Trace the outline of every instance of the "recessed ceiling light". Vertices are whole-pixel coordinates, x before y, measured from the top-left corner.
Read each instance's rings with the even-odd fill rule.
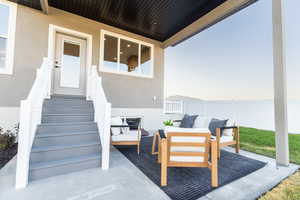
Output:
[[[117,60],[116,56],[115,58],[114,56],[114,60]]]
[[[131,47],[131,45],[129,44],[127,44],[127,47]]]

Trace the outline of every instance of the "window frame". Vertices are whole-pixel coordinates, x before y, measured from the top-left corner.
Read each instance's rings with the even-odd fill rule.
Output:
[[[8,33],[6,37],[5,35],[0,35],[1,38],[5,38],[7,40],[6,47],[5,67],[4,68],[0,68],[0,74],[3,74],[12,75],[13,73],[14,56],[15,40],[16,18],[17,16],[17,4],[6,0],[0,0],[0,4],[8,7],[9,9],[8,29]]]
[[[154,76],[154,45],[149,43],[134,39],[126,36],[101,29],[100,32],[100,49],[99,68],[100,72],[111,73],[120,75],[133,76],[133,77],[146,78],[152,79]],[[138,56],[138,64],[139,70],[141,70],[140,66],[141,56],[141,47],[142,45],[146,46],[150,48],[150,59],[151,63],[150,70],[150,74],[146,75],[147,74],[140,74],[122,71],[120,71],[120,66],[119,68],[120,62],[120,49],[121,39],[136,43],[138,44],[138,51],[139,49]],[[104,36],[107,35],[117,38],[118,42],[118,46],[117,59],[118,70],[114,70],[110,69],[109,68],[104,66]]]

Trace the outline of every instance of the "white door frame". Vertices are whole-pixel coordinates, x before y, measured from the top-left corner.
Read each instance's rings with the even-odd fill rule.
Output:
[[[67,35],[61,33],[57,33],[56,36],[56,47],[55,66],[60,66],[53,69],[53,93],[56,94],[64,94],[81,95],[85,96],[86,86],[86,39],[78,38],[73,36]],[[75,86],[63,86],[61,80],[62,82],[62,75],[63,69],[68,66],[64,66],[64,61],[63,57],[64,53],[65,43],[67,43],[75,45],[79,47],[79,55],[78,55],[80,59],[79,68],[78,81],[78,85],[74,87]],[[75,73],[70,76],[74,77]],[[71,67],[75,69],[75,65]],[[69,77],[70,73],[68,73]]]
[[[49,24],[48,46],[48,57],[51,61],[54,68],[55,51],[56,39],[56,33],[61,33],[81,38],[86,39],[87,43],[86,50],[87,51],[86,56],[86,92],[85,90],[87,98],[88,96],[87,92],[88,80],[87,75],[91,68],[92,62],[92,35],[84,33],[70,29],[64,27],[56,26],[58,25]],[[53,86],[52,84],[51,94],[53,94]]]

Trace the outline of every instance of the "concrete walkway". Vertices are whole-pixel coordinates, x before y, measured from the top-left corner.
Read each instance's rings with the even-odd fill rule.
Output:
[[[274,159],[253,153],[241,150],[240,153],[241,155],[268,163],[265,167],[254,172],[250,174],[231,183],[217,189],[211,192],[205,196],[199,199],[202,200],[212,200],[210,199],[217,200],[221,199],[240,200],[252,200],[256,199],[268,191],[279,183],[284,179],[291,175],[300,168],[299,166],[294,164],[290,164],[289,167],[277,167]],[[227,147],[225,150],[232,152],[234,152],[234,149]]]
[[[91,169],[79,172],[44,179],[30,183],[27,188],[20,190],[14,190],[15,175],[16,157],[7,164],[0,172],[0,200],[124,200],[151,200],[155,199],[160,200],[169,200],[168,196],[139,170],[125,157],[120,152],[113,148],[111,152],[111,161],[110,169],[105,171],[98,169]]]
[[[30,183],[26,189],[18,190],[14,190],[15,174],[16,158],[10,161],[0,172],[0,199],[32,200],[107,200],[118,200],[122,199],[139,200],[166,200],[170,198],[161,190],[117,150],[113,148],[111,154],[111,166],[110,170],[104,171],[100,169],[92,169],[70,174],[50,178]],[[199,200],[221,199],[244,200],[251,200],[256,198],[276,185],[283,179],[295,172],[300,167],[292,164],[288,167],[281,167],[277,169],[275,164],[275,160],[270,158],[247,152],[241,150],[241,154],[261,161],[268,162],[267,166],[249,175],[217,189],[203,197]],[[228,152],[233,150],[231,148],[227,148]]]

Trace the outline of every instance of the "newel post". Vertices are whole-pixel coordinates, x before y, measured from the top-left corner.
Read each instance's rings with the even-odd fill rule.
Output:
[[[16,178],[16,186],[15,184],[16,189],[21,189],[26,187],[28,183],[29,165],[29,157],[30,149],[29,151],[30,145],[30,138],[31,140],[30,132],[31,126],[30,128],[30,123],[27,121],[31,119],[30,107],[29,103],[27,100],[23,100],[22,102],[21,100],[20,113],[20,127],[18,137],[18,150],[17,157]]]

